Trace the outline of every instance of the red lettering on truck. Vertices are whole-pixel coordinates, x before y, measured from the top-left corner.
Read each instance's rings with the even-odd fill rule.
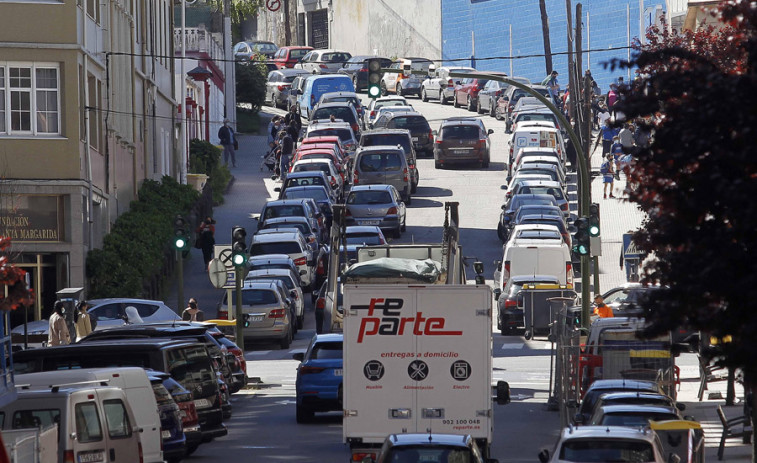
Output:
[[[463,334],[462,330],[445,330],[446,320],[442,317],[424,317],[422,312],[418,311],[414,317],[401,316],[401,309],[404,303],[403,299],[379,298],[372,298],[368,305],[351,306],[351,310],[367,310],[367,315],[361,319],[357,342],[361,344],[366,336],[385,335],[395,336],[404,334],[411,328],[414,335],[440,336],[459,336]]]

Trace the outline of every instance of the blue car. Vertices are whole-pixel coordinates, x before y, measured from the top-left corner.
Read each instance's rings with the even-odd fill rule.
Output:
[[[184,457],[187,451],[187,440],[182,425],[181,411],[174,398],[171,391],[177,386],[181,387],[166,373],[150,370],[146,370],[147,375],[152,385],[153,389],[158,405],[159,414],[161,422],[161,428],[162,446],[164,459],[170,463],[178,462]]]
[[[301,362],[297,369],[296,388],[296,419],[299,424],[312,420],[315,412],[342,411],[343,355],[343,334],[323,334],[314,336],[305,352],[294,353],[293,358]]]

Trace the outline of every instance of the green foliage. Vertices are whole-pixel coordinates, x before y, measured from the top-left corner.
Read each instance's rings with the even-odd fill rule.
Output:
[[[250,106],[252,112],[258,112],[264,103],[267,77],[267,70],[264,64],[260,62],[251,62],[249,63],[238,63],[235,65],[236,71],[236,76],[237,104],[242,103]]]
[[[173,222],[177,214],[185,215],[199,197],[199,193],[189,185],[182,185],[172,178],[167,176],[160,182],[145,180],[139,191],[139,199],[132,202],[130,209],[117,219],[109,234],[105,236],[102,248],[93,250],[88,253],[86,261],[86,274],[89,281],[89,298],[118,297],[138,297],[142,295],[143,282],[160,271],[164,261],[164,256],[173,234]]]
[[[221,163],[222,150],[218,146],[214,145],[207,141],[196,139],[190,140],[190,161],[189,172],[208,175],[210,184],[212,189],[213,203],[217,205],[224,203],[223,194],[231,178],[231,174],[227,167]]]
[[[239,107],[237,107],[236,117],[237,133],[258,134],[260,133],[261,125],[260,117],[259,113],[250,111]]]

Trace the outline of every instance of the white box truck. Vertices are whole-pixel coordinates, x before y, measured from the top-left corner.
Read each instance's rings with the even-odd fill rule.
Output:
[[[344,354],[343,439],[350,445],[354,462],[374,455],[388,434],[426,432],[471,435],[488,455],[493,431],[492,386],[492,290],[485,285],[441,284],[372,284],[365,281],[358,284],[344,283]],[[510,401],[507,383],[502,382],[497,385],[498,402]]]

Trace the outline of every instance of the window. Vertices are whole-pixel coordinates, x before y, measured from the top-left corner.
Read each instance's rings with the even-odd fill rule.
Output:
[[[24,65],[10,64],[0,64],[0,133],[32,135],[43,134],[58,134],[60,130],[59,70],[57,65],[28,64]]]
[[[90,401],[86,403],[80,403],[75,405],[75,416],[77,437],[78,441],[83,443],[90,442],[94,442],[102,440],[102,433],[100,420],[96,405]]]
[[[60,422],[60,409],[40,409],[38,410],[22,410],[14,412],[12,425],[13,429],[36,428],[49,426]]]
[[[111,438],[127,438],[132,436],[132,430],[127,411],[123,402],[119,399],[112,399],[103,401],[103,407],[107,425],[108,433]]]

